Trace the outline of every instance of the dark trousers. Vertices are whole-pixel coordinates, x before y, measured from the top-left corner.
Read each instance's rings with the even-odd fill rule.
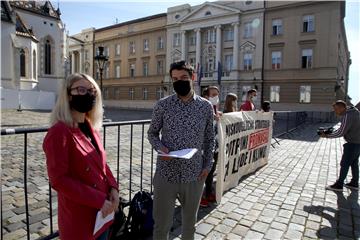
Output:
[[[352,174],[352,178],[351,183],[358,185],[359,183],[359,162],[360,148],[360,144],[350,143],[345,143],[343,146],[343,153],[342,158],[340,164],[341,168],[340,169],[340,174],[339,178],[337,182],[342,185],[343,185],[350,167],[351,167]]]
[[[214,153],[214,162],[212,167],[206,179],[205,184],[205,196],[209,196],[212,192],[212,187],[213,183],[214,173],[216,169],[218,158],[218,152]]]

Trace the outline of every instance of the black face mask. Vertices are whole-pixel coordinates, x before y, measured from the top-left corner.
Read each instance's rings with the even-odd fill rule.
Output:
[[[176,93],[181,96],[187,96],[189,93],[191,89],[191,85],[189,80],[178,80],[174,82],[173,83],[173,87]]]
[[[72,100],[70,102],[70,107],[75,110],[79,112],[84,113],[91,111],[94,106],[96,102],[96,96],[89,93],[84,94],[86,95],[70,95],[72,96]]]

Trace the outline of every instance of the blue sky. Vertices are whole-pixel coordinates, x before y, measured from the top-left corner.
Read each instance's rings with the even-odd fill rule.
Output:
[[[99,28],[111,25],[116,23],[116,21],[121,22],[156,14],[166,12],[168,7],[170,7],[186,3],[193,5],[202,4],[206,0],[191,0],[185,2],[178,0],[169,1],[165,0],[141,0],[125,1],[105,1],[101,2],[97,1],[52,1],[55,7],[59,4],[62,15],[61,17],[70,35],[78,33],[83,29],[91,27]],[[354,104],[358,103],[360,99],[360,46],[358,42],[360,39],[360,20],[359,16],[360,8],[360,4],[358,0],[346,0],[346,11],[345,24],[349,49],[351,53],[352,64],[350,67],[349,82],[349,94]]]

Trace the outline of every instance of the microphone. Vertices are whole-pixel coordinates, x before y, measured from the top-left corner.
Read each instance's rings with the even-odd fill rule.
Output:
[[[217,114],[217,106],[215,105],[213,105],[214,113]]]

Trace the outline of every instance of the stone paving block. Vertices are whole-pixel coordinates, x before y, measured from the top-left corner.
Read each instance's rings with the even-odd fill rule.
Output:
[[[233,212],[228,214],[227,213],[226,218],[232,219],[236,221],[240,221],[243,216],[244,215],[239,214],[235,212]]]
[[[305,225],[306,218],[302,216],[294,215],[293,215],[290,221],[293,223],[299,224],[301,225]]]
[[[283,209],[280,209],[279,214],[278,212],[278,216],[289,219],[290,218],[291,218],[292,213],[293,215],[292,211]]]
[[[240,240],[243,238],[241,236],[234,233],[230,233],[226,235],[226,240]]]
[[[40,222],[45,219],[49,218],[49,214],[45,212],[44,214],[44,212],[30,217],[29,218],[29,223],[32,224],[38,222]]]
[[[251,226],[251,230],[253,230],[261,233],[265,233],[269,227],[269,224],[268,224],[261,222],[256,222]]]
[[[196,233],[200,234],[204,236],[205,236],[213,229],[213,225],[205,223],[203,223],[199,224],[196,228]]]
[[[207,217],[205,220],[205,222],[210,224],[215,225],[219,224],[221,221],[220,219],[211,217]]]
[[[17,230],[9,233],[4,236],[4,239],[15,240],[22,239],[25,235],[26,237],[26,231],[23,229],[19,229]]]
[[[290,223],[288,226],[288,229],[294,230],[302,232],[304,231],[305,227],[302,225],[294,223]]]
[[[244,226],[250,227],[253,223],[253,221],[250,221],[244,218],[240,220],[239,224],[243,225]]]
[[[302,233],[298,231],[289,229],[285,234],[284,237],[291,239],[301,239],[302,237]]]
[[[215,231],[217,231],[223,234],[227,234],[231,232],[232,228],[232,227],[229,226],[224,224],[220,224],[215,227]]]
[[[255,239],[262,239],[264,236],[264,234],[260,233],[255,231],[249,230],[245,236],[244,239],[254,240]]]
[[[17,222],[7,225],[5,228],[8,232],[12,232],[22,228],[26,227],[26,224],[20,221],[21,222]]]
[[[227,218],[228,219],[225,219],[222,223],[232,228],[235,227],[238,222],[239,221],[235,221],[231,219]]]
[[[19,214],[21,215],[16,215],[12,217],[7,220],[10,224],[13,223],[15,223],[25,219],[26,218],[26,214]]]
[[[279,230],[277,229],[271,228],[267,230],[265,235],[264,238],[267,239],[272,240],[281,239],[282,235],[283,237],[284,231]]]
[[[304,233],[304,237],[305,236],[309,238],[314,238],[312,239],[318,238],[317,233],[317,231],[310,229],[306,229]]]
[[[35,222],[37,223],[34,223],[29,226],[30,230],[31,233],[35,233],[37,232],[45,226],[40,222]]]
[[[226,234],[215,231],[211,231],[206,237],[205,239],[214,240],[221,239],[225,239]]]

